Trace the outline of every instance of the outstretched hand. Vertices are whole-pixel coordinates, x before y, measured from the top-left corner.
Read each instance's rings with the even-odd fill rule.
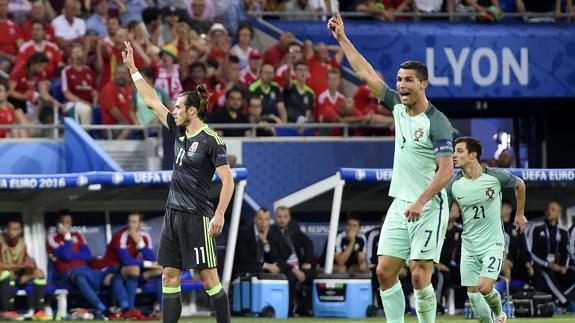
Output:
[[[340,11],[337,11],[335,16],[329,19],[327,26],[331,31],[334,38],[339,41],[340,40],[345,36],[344,28],[344,24],[341,16],[339,12]]]
[[[122,51],[122,55],[123,61],[124,63],[131,73],[133,73],[137,71],[134,60],[133,51],[130,42],[126,41],[124,41],[125,49],[126,50]]]

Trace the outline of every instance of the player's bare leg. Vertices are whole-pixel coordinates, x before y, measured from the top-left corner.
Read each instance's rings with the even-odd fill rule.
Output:
[[[404,321],[405,305],[405,298],[401,284],[399,280],[399,275],[404,263],[403,259],[390,256],[379,256],[376,271],[377,276],[380,286],[380,294],[386,317],[388,323],[400,323]]]
[[[215,310],[216,318],[216,323],[228,323],[231,321],[228,297],[219,280],[216,268],[212,268],[208,269],[204,269],[199,271],[200,277],[204,285],[207,294],[209,295],[211,303]]]
[[[181,295],[181,289],[180,285],[181,281],[181,273],[180,269],[169,267],[164,267],[162,275],[162,288],[163,294],[162,321],[164,323],[177,323],[181,315],[182,308]]]
[[[419,322],[435,322],[437,306],[437,301],[434,289],[431,283],[431,278],[434,266],[432,260],[412,260],[410,263],[410,269],[416,302],[416,310]]]

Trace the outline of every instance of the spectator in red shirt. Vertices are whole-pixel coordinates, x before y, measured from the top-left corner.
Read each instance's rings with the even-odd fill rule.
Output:
[[[341,83],[341,75],[340,71],[336,69],[333,69],[328,71],[327,80],[328,88],[319,94],[315,114],[317,120],[320,122],[333,122],[335,118],[339,115],[339,108],[345,99],[345,97],[339,90]]]
[[[18,48],[22,43],[22,38],[20,26],[8,19],[8,0],[0,0],[0,35],[2,35],[0,38],[0,69],[9,72],[11,65],[15,63]]]
[[[53,123],[53,109],[60,108],[60,103],[50,95],[49,88],[49,84],[46,77],[45,66],[48,62],[48,58],[44,52],[35,52],[29,59],[25,65],[15,67],[10,75],[8,84],[10,101],[16,109],[19,109],[26,113],[30,122],[34,122],[38,119],[43,123]]]
[[[288,51],[288,46],[295,41],[295,36],[290,32],[284,32],[280,37],[279,41],[274,45],[267,49],[264,56],[264,63],[268,63],[273,65],[274,69],[277,69],[280,65],[285,55]]]
[[[260,50],[255,49],[250,52],[249,56],[248,65],[240,71],[240,81],[243,86],[248,87],[254,82],[259,79],[259,75],[262,64],[262,54]]]
[[[5,125],[15,124],[19,123],[22,124],[26,124],[24,115],[21,110],[16,110],[8,100],[8,91],[7,86],[4,82],[0,82],[0,124]],[[16,129],[0,129],[0,138],[12,137],[10,138],[27,137],[27,132],[23,129],[18,130]]]
[[[308,40],[305,47],[314,48],[303,51],[308,54],[307,57],[310,75],[314,76],[307,79],[307,85],[316,93],[321,93],[328,88],[327,79],[328,81],[328,70],[332,68],[339,69],[344,56],[340,47],[336,45],[327,46],[322,42],[314,45]],[[330,60],[329,55],[330,51],[334,53],[333,57]]]
[[[201,61],[196,61],[189,66],[189,72],[187,78],[182,80],[182,86],[184,91],[190,91],[196,89],[197,85],[204,84],[206,83],[207,72],[207,68],[205,63]]]
[[[231,41],[224,26],[219,23],[214,23],[210,29],[210,31],[208,35],[209,39],[209,49],[208,56],[212,57],[217,59],[221,64],[224,60],[231,47]]]
[[[52,79],[56,74],[57,69],[61,68],[65,65],[62,60],[62,53],[56,44],[46,40],[46,34],[43,23],[39,21],[31,23],[32,38],[21,45],[17,58],[16,65],[24,65],[29,58],[36,52],[44,52],[49,60],[45,68],[46,75],[48,79]]]
[[[142,229],[143,225],[143,214],[139,212],[131,212],[128,216],[127,225],[119,229],[113,234],[111,242],[107,246],[105,258],[111,261],[115,264],[121,267],[121,272],[126,288],[128,295],[128,302],[133,311],[139,311],[135,306],[136,291],[140,277],[146,280],[155,277],[160,277],[162,274],[162,267],[156,264],[156,256],[152,244],[152,240],[149,234]],[[161,280],[157,278],[157,301],[161,300],[162,289],[161,284]]]
[[[99,92],[96,89],[96,76],[92,68],[85,64],[85,59],[84,50],[82,46],[78,44],[74,44],[71,49],[70,56],[70,63],[62,70],[61,75],[62,92],[66,101],[64,108],[66,115],[75,119],[82,124],[92,124],[92,108],[98,105]]]
[[[292,42],[288,47],[288,53],[285,57],[285,63],[277,68],[276,73],[275,80],[278,85],[283,88],[289,86],[289,81],[296,79],[295,68],[294,64],[302,60],[304,56],[303,53],[303,46],[296,42]],[[289,79],[287,78],[289,74]]]
[[[245,88],[241,85],[240,78],[240,66],[239,59],[235,56],[229,55],[225,63],[221,67],[223,76],[214,88],[214,92],[210,98],[208,103],[209,107],[208,111],[217,110],[225,106],[225,102],[228,97],[227,93],[232,89],[236,88],[244,92]]]
[[[54,29],[50,22],[46,18],[46,12],[44,0],[32,1],[30,18],[24,22],[21,29],[22,31],[22,37],[24,41],[29,41],[32,37],[32,23],[38,21],[42,23],[46,32],[46,40],[51,42],[55,42],[56,40]]]
[[[101,78],[99,81],[100,88],[110,80],[118,64],[121,64],[122,60],[122,51],[124,48],[124,42],[128,40],[128,31],[122,28],[118,30],[112,38],[113,44],[109,44],[101,40],[97,48],[97,57],[96,72],[98,72]],[[149,57],[138,43],[132,42],[132,46],[134,50],[134,55],[135,63],[138,68],[141,68],[145,66],[149,66],[151,61]]]
[[[130,108],[131,101],[132,89],[129,83],[130,76],[127,68],[122,64],[116,66],[113,80],[108,81],[101,89],[100,101],[103,124],[120,124],[129,125],[134,124]],[[130,134],[128,129],[113,132],[116,139],[127,139]]]

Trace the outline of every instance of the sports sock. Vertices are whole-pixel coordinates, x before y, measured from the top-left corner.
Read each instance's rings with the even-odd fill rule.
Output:
[[[9,301],[11,297],[10,278],[9,280],[10,274],[8,271],[3,271],[1,272],[0,273],[0,312],[5,312],[9,311]]]
[[[214,287],[206,291],[210,298],[211,303],[215,310],[216,318],[216,323],[228,323],[231,321],[229,305],[229,301],[227,295],[225,291],[220,283]]]
[[[501,296],[499,292],[494,288],[493,288],[491,292],[487,295],[483,295],[483,297],[490,308],[495,314],[498,317],[502,316],[503,313],[501,301]]]
[[[162,287],[163,294],[162,297],[162,323],[177,323],[181,315],[182,308],[181,297],[181,287],[179,286],[177,287]]]
[[[92,287],[89,283],[85,275],[81,274],[75,275],[74,283],[76,287],[80,290],[80,292],[84,297],[93,307],[93,308],[105,313],[106,307],[101,301],[96,293]]]
[[[8,296],[9,294],[8,301],[8,311],[14,311],[15,309],[15,286],[16,284],[14,280],[12,280],[8,279]]]
[[[416,309],[419,322],[431,323],[435,322],[437,307],[437,301],[433,287],[430,283],[428,286],[421,289],[414,289],[414,291],[416,302]]]
[[[34,304],[34,308],[36,312],[37,311],[44,310],[45,306],[45,293],[46,279],[44,278],[38,278],[33,280],[33,286],[34,284],[33,293],[30,294],[32,294],[34,298],[34,302],[28,304]]]
[[[124,282],[122,277],[121,274],[115,274],[112,281],[112,289],[118,306],[124,311],[131,307],[128,300],[128,294],[124,285]]]
[[[162,281],[161,276],[159,277],[153,278],[155,279],[156,293],[156,297],[157,297],[156,301],[161,307],[162,301]]]
[[[489,306],[483,297],[479,292],[473,293],[468,293],[469,300],[472,308],[474,312],[475,317],[482,323],[492,323],[493,321],[491,314],[491,310]]]
[[[134,308],[135,306],[136,292],[138,286],[138,282],[139,276],[131,275],[130,275],[126,277],[125,286],[127,294],[128,303],[130,308]]]
[[[380,295],[382,302],[387,322],[390,323],[404,323],[405,303],[405,299],[400,280],[395,285],[388,289],[383,291],[380,291]]]

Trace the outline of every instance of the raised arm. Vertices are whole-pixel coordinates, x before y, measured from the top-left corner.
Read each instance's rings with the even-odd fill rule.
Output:
[[[328,22],[328,27],[331,31],[334,37],[338,42],[340,46],[355,72],[361,80],[365,82],[376,98],[381,99],[381,95],[385,87],[385,84],[382,78],[378,75],[374,69],[360,53],[356,49],[345,33],[344,28],[344,23],[338,11],[335,17],[332,17]]]
[[[165,127],[169,127],[167,123],[167,116],[169,111],[163,104],[161,100],[153,88],[143,79],[135,65],[133,54],[133,50],[129,42],[124,42],[126,49],[122,53],[124,63],[127,67],[132,75],[132,78],[138,92],[143,99],[144,103],[151,109]]]

